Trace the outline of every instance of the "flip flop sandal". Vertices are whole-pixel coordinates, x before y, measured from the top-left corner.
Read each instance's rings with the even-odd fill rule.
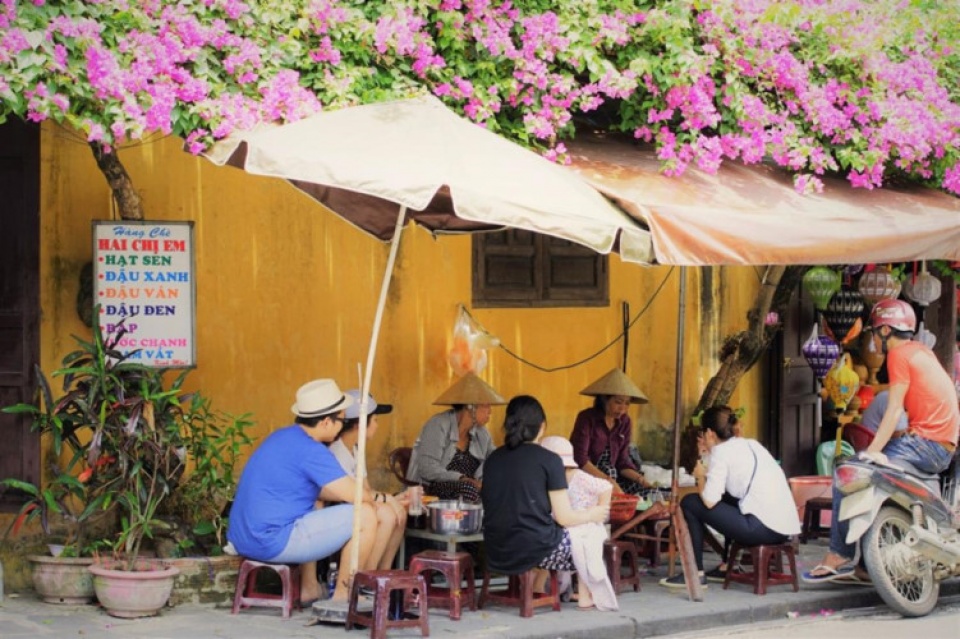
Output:
[[[596,606],[595,605],[585,606],[579,606],[579,605],[575,608],[579,611],[591,611],[596,610]]]
[[[867,586],[873,586],[872,581],[868,578],[862,577],[856,574],[856,571],[852,571],[850,574],[841,576],[833,580],[835,584]]]
[[[348,612],[349,606],[346,601],[336,601],[328,600],[313,607],[314,614],[322,623],[345,624]]]
[[[850,566],[842,566],[838,568],[833,568],[823,564],[819,564],[810,571],[802,573],[801,578],[805,583],[826,583],[841,579],[847,578],[854,575],[854,567]],[[813,572],[821,572],[826,573],[821,575],[814,575]]]

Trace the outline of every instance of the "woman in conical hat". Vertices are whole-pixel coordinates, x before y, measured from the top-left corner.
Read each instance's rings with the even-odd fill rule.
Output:
[[[468,372],[438,398],[433,404],[452,406],[449,410],[436,414],[427,421],[413,447],[407,478],[423,484],[425,494],[445,499],[461,499],[477,504],[483,475],[483,463],[495,448],[490,434],[485,427],[490,419],[492,405],[503,405],[507,402],[491,387],[472,372]]]
[[[593,406],[580,412],[577,417],[570,439],[574,449],[574,458],[580,468],[590,474],[607,480],[613,485],[614,491],[638,494],[651,487],[628,454],[632,438],[632,422],[627,412],[630,404],[646,404],[648,400],[641,390],[621,371],[615,368],[582,390],[580,394],[595,397]]]

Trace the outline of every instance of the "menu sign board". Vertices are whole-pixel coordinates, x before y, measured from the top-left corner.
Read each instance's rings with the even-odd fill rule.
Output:
[[[193,222],[94,221],[93,226],[94,280],[94,300],[99,306],[99,325],[106,340],[115,335],[123,328],[126,332],[117,343],[117,349],[129,356],[129,361],[159,368],[185,368],[195,366],[195,295]]]

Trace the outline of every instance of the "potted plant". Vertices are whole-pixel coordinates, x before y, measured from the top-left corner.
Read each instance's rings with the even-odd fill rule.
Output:
[[[33,430],[49,441],[51,448],[46,481],[41,486],[11,478],[0,481],[8,489],[23,493],[26,500],[5,534],[17,534],[32,521],[38,520],[50,554],[29,555],[35,590],[43,600],[52,603],[88,603],[94,599],[93,583],[87,568],[93,561],[92,554],[106,543],[99,537],[112,532],[110,498],[105,488],[115,470],[111,466],[116,456],[101,446],[99,457],[92,460],[88,457],[91,449],[90,423],[85,414],[89,392],[72,387],[75,373],[88,365],[90,360],[83,355],[92,345],[82,344],[81,349],[64,358],[64,368],[54,373],[65,377],[65,395],[55,402],[47,378],[37,369],[38,391],[42,399],[36,405],[20,404],[4,408],[5,412],[31,414]]]
[[[155,615],[166,602],[177,570],[156,556],[160,540],[175,530],[185,529],[188,534],[175,540],[175,555],[194,550],[219,551],[226,523],[222,513],[235,488],[234,467],[243,447],[252,442],[244,430],[252,424],[246,416],[234,417],[212,410],[208,399],[182,390],[188,370],[177,374],[136,363],[136,352],[122,353],[116,346],[127,333],[122,321],[106,340],[96,324],[91,342],[76,337],[78,349],[66,356],[54,376],[63,378],[63,395],[55,401],[46,377],[38,371],[39,389],[43,401],[36,406],[24,404],[4,409],[13,412],[31,412],[35,428],[50,437],[54,461],[71,454],[62,470],[52,467],[51,479],[43,489],[11,479],[5,485],[23,491],[28,499],[14,525],[39,517],[45,528],[51,512],[68,520],[76,527],[74,546],[90,550],[90,544],[84,541],[84,524],[94,517],[105,516],[116,524],[105,534],[110,552],[99,553],[89,571],[100,603],[117,616]],[[119,595],[136,595],[142,581],[153,602],[128,605],[115,600]],[[207,537],[210,546],[204,548],[196,541]]]
[[[76,473],[72,472],[76,458],[61,471],[56,464],[51,464],[51,478],[43,488],[10,478],[0,482],[8,487],[25,493],[30,496],[6,532],[17,534],[25,524],[34,519],[39,519],[50,553],[45,555],[38,554],[26,556],[32,567],[32,578],[35,590],[42,600],[50,603],[67,604],[89,603],[94,599],[95,593],[91,576],[87,568],[93,562],[92,554],[105,544],[101,539],[90,543],[85,536],[86,524],[100,513],[98,509],[103,500],[103,495],[96,495],[91,499],[84,482],[90,479],[89,469]]]

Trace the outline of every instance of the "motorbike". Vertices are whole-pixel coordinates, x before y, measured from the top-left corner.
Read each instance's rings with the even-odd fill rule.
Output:
[[[903,460],[890,460],[886,464],[862,454],[840,463],[836,471],[836,484],[842,495],[839,518],[850,522],[847,543],[858,543],[867,571],[880,596],[889,607],[908,618],[927,615],[937,604],[941,581],[960,574],[960,466],[956,455],[947,470],[937,475],[925,474]]]

